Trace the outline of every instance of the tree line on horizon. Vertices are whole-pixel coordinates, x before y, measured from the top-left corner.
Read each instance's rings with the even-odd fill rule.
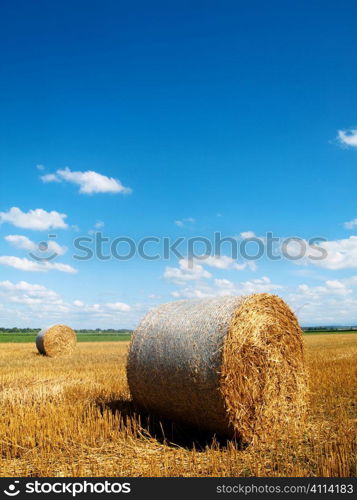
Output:
[[[103,329],[98,328],[94,329],[74,329],[79,334],[126,334],[130,335],[134,331],[131,329]],[[327,326],[318,326],[302,327],[302,331],[336,331],[334,330],[352,331],[357,330],[357,325],[344,326],[338,325],[329,325]],[[16,333],[33,334],[38,333],[42,328],[25,328],[11,327],[13,328],[0,327],[0,334],[12,334]]]
[[[131,334],[133,330],[129,329],[102,329],[98,328],[96,329],[76,329],[75,331],[80,334],[98,334],[102,333],[106,334],[110,333],[119,334]],[[0,327],[0,334],[3,333],[38,333],[42,328],[20,328],[16,327],[10,328]]]

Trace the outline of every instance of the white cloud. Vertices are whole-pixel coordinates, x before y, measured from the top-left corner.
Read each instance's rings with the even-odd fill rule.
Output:
[[[174,223],[179,227],[184,227],[188,225],[193,225],[191,224],[195,223],[195,219],[191,217],[187,217],[180,220],[175,220]]]
[[[57,182],[60,183],[61,181],[61,179],[55,174],[46,174],[42,176],[41,175],[41,180],[45,183]]]
[[[338,133],[338,137],[337,137],[340,143],[348,147],[357,147],[357,129],[351,129],[349,130],[339,130]]]
[[[225,279],[215,279],[214,282],[216,286],[222,289],[229,289],[233,290],[235,287],[234,283],[232,281]]]
[[[195,283],[190,286],[185,286],[170,293],[174,298],[179,299],[186,298],[190,299],[199,298],[206,298],[218,296],[247,295],[254,293],[278,293],[283,295],[304,325],[357,324],[357,299],[355,295],[357,284],[357,275],[348,278],[325,280],[322,285],[313,286],[306,284],[301,284],[292,292],[281,285],[275,283],[267,276],[257,279],[235,283],[226,279],[214,279],[212,283],[207,282]]]
[[[19,291],[23,293],[27,293],[31,295],[35,295],[41,297],[59,297],[56,293],[48,290],[47,288],[42,285],[36,284],[31,284],[25,281],[21,281],[15,284],[8,280],[0,281],[0,289],[6,290],[10,292]]]
[[[64,246],[59,245],[57,242],[50,240],[46,241],[48,242],[43,242],[45,243],[43,252],[44,251],[46,251],[52,254],[61,255],[62,255],[67,252],[67,248]]]
[[[207,255],[208,256],[203,256],[202,255],[203,259],[201,262],[208,266],[213,267],[219,269],[231,269],[229,268],[240,270],[244,269],[244,264],[240,265],[241,264],[236,263],[234,259],[228,256],[221,255],[217,255],[213,256]]]
[[[131,309],[131,308],[128,304],[120,302],[115,302],[117,303],[107,303],[106,306],[109,309],[115,311],[120,311],[124,312],[132,310]]]
[[[85,304],[83,304],[85,303],[79,300],[74,300],[73,303],[74,306],[77,307],[84,307]]]
[[[66,168],[57,170],[55,174],[48,174],[41,177],[42,181],[46,183],[53,182],[60,182],[64,181],[76,184],[80,187],[79,192],[84,194],[103,193],[117,193],[128,194],[132,192],[131,188],[123,186],[120,180],[106,176],[94,171],[71,171],[67,166]]]
[[[353,292],[352,290],[346,287],[346,285],[341,282],[337,280],[333,280],[331,281],[326,281],[324,286],[310,286],[306,284],[302,284],[298,286],[297,291],[299,293],[301,293],[307,297],[317,299],[324,295],[329,295],[333,294],[338,295],[347,295]]]
[[[27,250],[32,251],[37,249],[37,245],[35,243],[25,236],[17,235],[9,235],[4,237],[5,240],[15,247],[18,248]]]
[[[62,304],[63,302],[59,295],[55,292],[46,288],[47,287],[37,284],[31,284],[25,281],[21,281],[17,283],[13,283],[10,281],[0,281],[0,294],[6,296],[6,300],[12,303],[31,305],[37,305],[46,303],[50,303],[56,305]]]
[[[310,258],[299,261],[295,261],[297,264],[302,263],[310,263],[326,269],[336,270],[357,267],[357,236],[351,236],[346,239],[326,241],[319,243],[319,246],[324,249],[327,253],[326,257],[320,260],[314,260]],[[318,255],[312,247],[311,251],[315,253],[311,255]]]
[[[344,324],[356,324],[357,320],[357,301],[354,290],[357,285],[357,276],[353,276],[345,279],[325,280],[322,285],[313,286],[306,284],[299,285],[295,291],[287,295],[286,299],[298,315],[301,322],[306,325],[311,324],[329,325]]]
[[[56,270],[67,273],[75,273],[78,271],[76,269],[69,265],[61,263],[53,263],[48,261],[44,261],[40,262],[30,260],[26,258],[21,258],[13,256],[0,256],[0,265],[5,265],[22,271],[37,272],[47,272],[51,270]]]
[[[62,214],[56,211],[47,212],[46,210],[40,209],[30,210],[26,213],[17,207],[13,207],[7,212],[0,212],[0,224],[6,222],[10,223],[17,227],[27,229],[40,230],[57,229],[55,228],[64,229],[68,227],[64,220],[67,216],[66,214]]]
[[[237,285],[237,290],[243,295],[255,293],[266,293],[270,292],[274,290],[282,290],[283,286],[276,284],[271,282],[270,278],[265,276],[259,279],[255,279],[250,281],[240,282],[238,286]]]
[[[256,265],[254,261],[246,261],[241,264],[237,263],[236,260],[228,256],[220,255],[211,256],[207,255],[208,256],[202,256],[202,260],[197,258],[202,264],[219,269],[226,269],[243,270],[248,267],[255,271]]]
[[[67,251],[66,247],[60,246],[57,242],[50,240],[46,242],[41,242],[41,244],[37,244],[31,240],[27,237],[22,235],[7,235],[4,239],[12,245],[17,248],[27,250],[33,252],[47,252],[58,255],[62,255]]]
[[[333,295],[344,296],[349,295],[353,293],[353,287],[357,285],[357,275],[349,278],[341,279],[329,280],[325,280],[324,285],[312,286],[305,284],[298,285],[297,292],[313,298],[318,299],[322,296],[326,295],[330,296]]]
[[[357,227],[357,218],[354,219],[350,221],[348,221],[344,223],[344,227],[347,229],[354,229],[352,228]]]
[[[90,229],[88,232],[88,234],[94,234],[100,229],[104,227],[105,225],[103,221],[97,221],[94,225],[94,229]]]
[[[198,282],[204,279],[208,279],[212,278],[212,274],[202,266],[207,266],[221,270],[242,270],[248,267],[256,269],[254,262],[248,261],[242,264],[238,264],[233,258],[227,256],[221,255],[212,256],[208,255],[203,255],[199,257],[179,259],[179,267],[166,267],[163,277],[173,283],[180,285],[184,285],[188,282]],[[218,292],[211,289],[208,285],[200,283],[199,287],[194,288],[190,287],[181,292],[176,291],[171,294],[176,297],[181,296],[192,297],[215,296],[217,293],[222,294],[222,289]],[[229,280],[214,280],[216,286],[219,288],[222,283],[228,285]]]
[[[277,290],[282,290],[283,288],[281,285],[275,284],[267,277],[261,277],[263,278],[242,282],[236,284],[229,280],[225,279],[215,279],[212,286],[205,284],[196,284],[196,286],[186,287],[182,289],[171,292],[171,295],[176,298],[200,298],[233,295],[248,295],[254,293],[265,293]]]
[[[241,231],[240,236],[242,239],[246,239],[256,237],[255,233],[252,231],[244,231],[246,232],[242,232]]]
[[[89,326],[93,327],[90,321],[98,321],[102,322],[109,321],[113,324],[126,313],[132,310],[131,306],[123,302],[96,304],[87,304],[79,299],[75,300],[71,303],[66,301],[56,292],[38,284],[33,284],[23,281],[16,283],[9,281],[0,281],[0,294],[3,303],[7,301],[10,305],[16,305],[16,309],[8,310],[8,313],[13,315],[16,319],[25,318],[38,319],[51,323],[62,320],[63,314],[67,315],[65,320],[79,318],[81,321],[82,315],[89,321]],[[28,310],[29,316],[25,315]]]
[[[38,170],[43,171],[45,168],[45,166],[41,164],[37,164],[36,167]]]
[[[164,274],[164,278],[177,284],[182,284],[188,281],[199,280],[205,278],[210,278],[212,275],[200,265],[195,263],[191,260],[185,259],[179,259],[179,268],[171,267],[166,267]]]

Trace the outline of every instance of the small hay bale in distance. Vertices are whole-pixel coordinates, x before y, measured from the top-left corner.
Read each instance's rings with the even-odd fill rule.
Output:
[[[128,381],[133,400],[139,407],[163,417],[208,431],[223,437],[234,438],[241,442],[249,443],[258,440],[268,440],[275,430],[288,430],[290,424],[297,425],[302,422],[305,411],[306,377],[304,369],[304,354],[302,333],[295,315],[280,297],[269,294],[254,294],[246,297],[225,297],[197,300],[183,300],[162,305],[147,314],[133,335],[128,358],[127,369]]]
[[[76,347],[77,339],[75,331],[67,325],[59,324],[41,330],[36,337],[36,345],[40,354],[49,356],[50,357],[55,357],[64,356],[72,353]]]

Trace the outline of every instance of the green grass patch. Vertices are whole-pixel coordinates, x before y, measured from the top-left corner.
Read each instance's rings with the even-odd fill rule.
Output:
[[[87,332],[83,333],[77,332],[77,336],[78,342],[101,342],[124,341],[129,341],[131,337],[131,332],[126,333],[120,332]],[[35,342],[37,331],[32,332],[1,333],[0,334],[0,343],[27,343]],[[304,331],[304,335],[308,336],[315,335],[328,335],[351,334],[357,334],[357,330],[310,330]]]
[[[357,330],[307,330],[309,331],[304,331],[304,335],[327,335],[331,334],[335,335],[344,334],[357,334]]]
[[[131,337],[130,333],[126,334],[122,333],[78,333],[77,338],[78,342],[101,342],[124,341],[129,341]],[[36,337],[37,333],[24,333],[21,332],[17,333],[0,333],[0,343],[20,343],[35,342]]]

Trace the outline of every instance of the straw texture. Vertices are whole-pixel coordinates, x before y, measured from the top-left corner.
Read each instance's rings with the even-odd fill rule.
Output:
[[[36,345],[39,353],[51,357],[63,356],[72,353],[76,345],[77,339],[75,331],[71,328],[65,325],[59,324],[61,325],[55,325],[41,330],[36,337]]]
[[[255,294],[247,297],[222,297],[209,299],[180,301],[162,305],[147,314],[134,334],[130,348],[127,367],[128,381],[133,400],[140,406],[163,417],[170,418],[224,436],[250,442],[255,438],[263,438],[275,428],[288,425],[302,418],[305,408],[305,380],[302,333],[295,316],[282,299],[271,294]]]

